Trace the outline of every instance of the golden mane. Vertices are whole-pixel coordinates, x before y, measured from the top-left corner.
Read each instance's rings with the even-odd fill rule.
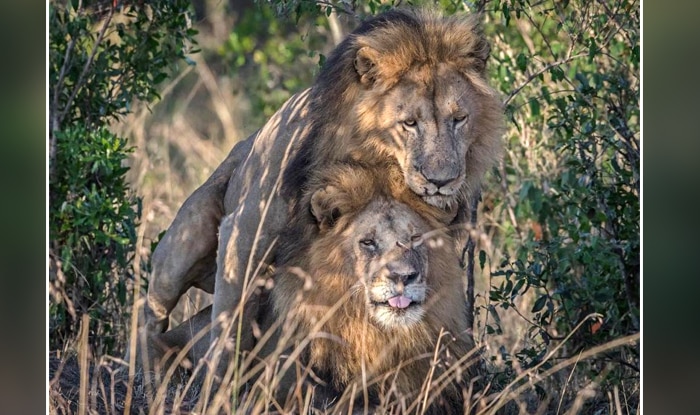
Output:
[[[280,274],[275,277],[275,286],[272,292],[277,316],[294,320],[299,337],[304,338],[312,333],[314,338],[305,360],[316,372],[328,375],[334,390],[349,393],[352,385],[364,371],[375,377],[374,391],[388,396],[392,393],[416,396],[431,369],[436,348],[447,350],[453,364],[464,356],[468,360],[457,364],[461,369],[451,375],[455,380],[445,383],[441,398],[449,400],[448,407],[458,406],[461,398],[459,387],[475,375],[473,342],[467,331],[463,273],[449,236],[439,229],[449,220],[440,209],[428,205],[407,189],[398,172],[394,178],[382,176],[383,168],[362,167],[355,164],[337,164],[311,179],[307,194],[317,194],[316,189],[327,190],[320,209],[328,211],[335,217],[313,229],[308,228],[302,237],[295,228],[294,237],[286,236],[280,250],[287,253],[279,265]],[[347,233],[356,217],[378,199],[386,200],[389,206],[404,206],[391,212],[399,212],[409,207],[421,217],[419,228],[430,230],[428,269],[427,281],[430,293],[424,318],[409,328],[388,330],[372,322],[367,312],[365,293],[352,287],[362,276],[355,275],[355,268],[345,250]],[[320,329],[324,336],[316,336],[315,323],[328,319]],[[448,370],[444,363],[435,368],[436,377]],[[375,212],[379,221],[387,212]],[[333,314],[327,312],[340,304]]]
[[[410,69],[425,66],[434,68],[443,63],[457,69],[473,87],[478,95],[475,99],[481,107],[467,159],[466,181],[462,189],[462,200],[467,201],[477,192],[484,174],[500,157],[503,114],[501,102],[497,94],[487,83],[485,69],[491,48],[480,30],[479,15],[444,16],[429,9],[410,10],[396,9],[367,20],[341,42],[328,58],[310,91],[309,102],[310,131],[284,173],[283,194],[292,199],[304,187],[312,172],[321,170],[327,164],[350,159],[372,163],[386,162],[392,155],[380,153],[372,142],[382,139],[382,131],[371,127],[363,118],[369,115],[360,108],[373,108],[384,99],[383,94],[399,81]]]

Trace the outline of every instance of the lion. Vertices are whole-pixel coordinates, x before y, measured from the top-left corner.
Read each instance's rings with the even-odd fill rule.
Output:
[[[321,380],[312,381],[315,388],[315,403],[322,408],[341,413],[338,408],[323,408],[326,402],[339,402],[357,407],[381,407],[382,412],[397,404],[408,412],[407,408],[430,396],[429,413],[464,413],[465,404],[462,392],[477,375],[478,359],[467,321],[464,276],[450,236],[443,231],[445,216],[410,192],[401,192],[402,184],[385,178],[383,169],[338,165],[313,180],[307,200],[316,226],[292,226],[280,242],[281,258],[271,293],[273,318],[284,320],[281,331],[290,330],[300,343],[309,342],[301,355],[300,364]],[[278,398],[283,402],[300,380],[291,375],[278,388]]]
[[[309,210],[302,196],[311,176],[336,162],[355,161],[370,165],[395,164],[401,168],[403,180],[409,189],[428,204],[445,212],[455,229],[469,220],[469,205],[478,194],[482,177],[500,158],[503,111],[499,97],[486,81],[486,63],[491,51],[475,16],[444,16],[429,10],[392,10],[365,21],[331,52],[313,85],[286,102],[263,127],[247,139],[237,144],[208,180],[186,200],[152,255],[152,270],[145,310],[145,322],[139,328],[148,346],[149,338],[168,329],[168,317],[181,295],[193,286],[214,294],[212,321],[229,321],[229,325],[215,325],[210,338],[212,342],[222,337],[227,343],[226,350],[251,348],[253,338],[233,335],[249,322],[258,307],[252,288],[257,277],[277,261],[276,239],[291,218],[303,218],[294,212]],[[221,369],[227,366],[226,359],[222,359]],[[456,235],[461,244],[464,234]]]
[[[480,365],[468,324],[463,273],[454,249],[454,240],[443,230],[451,218],[443,210],[429,204],[406,187],[399,166],[369,166],[353,163],[338,163],[311,177],[303,201],[311,208],[295,213],[310,218],[293,220],[280,237],[278,262],[269,296],[256,320],[263,332],[272,330],[272,337],[254,348],[255,360],[266,361],[268,367],[278,368],[286,355],[295,357],[299,370],[290,369],[272,376],[278,383],[262,376],[257,382],[275,391],[278,407],[294,413],[294,397],[300,383],[312,386],[315,409],[345,413],[349,406],[384,411],[395,406],[410,412],[425,401],[427,413],[465,413],[464,391],[477,381]],[[160,339],[176,350],[193,346],[187,356],[195,362],[207,355],[207,345],[192,340],[197,333],[210,327],[210,307],[164,335]],[[260,372],[260,366],[249,365],[248,370]],[[312,373],[307,379],[297,373]]]

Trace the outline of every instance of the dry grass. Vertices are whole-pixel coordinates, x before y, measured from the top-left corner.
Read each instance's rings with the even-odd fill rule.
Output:
[[[51,414],[85,413],[146,413],[150,414],[183,413],[217,414],[246,413],[325,413],[312,408],[312,391],[301,386],[290,393],[286,401],[280,403],[274,399],[274,391],[287,371],[292,371],[298,378],[305,377],[305,368],[299,364],[299,357],[305,341],[290,350],[286,346],[291,339],[284,336],[270,356],[264,360],[258,359],[259,348],[270,338],[263,334],[259,345],[250,354],[243,354],[239,366],[232,365],[218,388],[211,371],[222,351],[222,344],[215,345],[206,357],[194,364],[186,359],[189,347],[174,352],[172,364],[160,370],[139,373],[129,382],[127,361],[108,357],[90,357],[86,333],[81,331],[77,354],[66,356],[50,355],[51,380],[49,394]],[[634,397],[624,395],[627,391],[616,388],[608,397],[597,397],[596,384],[578,385],[571,382],[576,365],[586,359],[620,346],[638,341],[638,334],[589,349],[572,358],[560,361],[556,360],[558,350],[566,341],[555,347],[538,366],[525,370],[516,369],[516,375],[509,383],[500,385],[487,382],[481,390],[464,390],[471,408],[465,408],[465,413],[484,414],[506,413],[562,414],[593,413],[606,408],[602,413],[623,414],[623,402]],[[428,376],[416,400],[407,401],[388,393],[374,413],[424,413],[426,403],[431,401],[444,386],[474,362],[474,356],[465,356],[441,377]],[[352,414],[352,398],[363,394],[363,387],[359,383],[335,403]],[[383,377],[366,379],[366,386],[381,382],[388,384],[391,391],[392,374]],[[548,396],[537,396],[532,390],[537,383],[549,391]],[[87,327],[88,318],[84,317],[82,324]],[[539,370],[546,365],[552,365],[548,370]],[[597,408],[586,407],[593,401]],[[209,335],[205,329],[200,335]],[[362,408],[353,408],[363,413]]]
[[[131,159],[130,184],[143,200],[143,212],[136,263],[146,264],[151,252],[151,245],[171,222],[184,199],[209,176],[236,141],[244,138],[257,127],[245,123],[250,107],[245,97],[233,96],[232,78],[217,75],[200,57],[196,66],[187,68],[164,88],[161,101],[149,107],[141,105],[126,120],[113,128],[120,134],[130,138],[135,151]],[[295,358],[287,366],[273,363],[279,359],[268,359],[266,364],[259,362],[255,353],[245,355],[240,367],[231,367],[223,387],[215,388],[213,378],[207,369],[222,350],[213,350],[211,359],[188,364],[185,349],[173,356],[175,360],[160,379],[155,373],[139,373],[129,380],[129,363],[115,357],[90,355],[86,335],[81,335],[74,350],[49,355],[50,381],[49,394],[50,414],[123,413],[163,414],[168,413],[288,413],[292,408],[299,413],[311,413],[311,391],[299,387],[286,403],[275,402],[272,393],[281,373],[294,369]],[[516,366],[511,368],[515,375],[508,384],[488,383],[481,393],[467,392],[475,400],[473,413],[484,414],[500,413],[561,414],[592,413],[629,414],[625,407],[639,407],[639,381],[627,388],[615,388],[610,394],[602,395],[595,380],[576,373],[578,362],[622,345],[640,341],[638,334],[595,347],[568,359],[560,360],[555,347],[539,366],[525,370]],[[488,335],[482,330],[490,316],[482,310],[476,319],[476,337],[491,375],[508,369],[500,356],[503,351],[513,355],[523,347],[529,325],[514,309],[500,315],[504,335]],[[192,288],[173,313],[171,325],[179,323],[211,303],[210,296]],[[508,204],[486,214],[481,214],[478,229],[484,229],[484,221],[488,222],[489,233],[480,237],[476,251],[483,248],[491,258],[498,258],[503,252],[490,244],[497,221],[492,217],[508,218]],[[485,305],[488,298],[489,278],[477,276],[476,290],[478,305]],[[399,413],[422,413],[423,401],[401,403]],[[530,310],[532,298],[526,297],[518,299],[521,310]],[[422,397],[430,397],[436,384],[427,381]],[[534,388],[538,384],[548,393],[540,397]],[[552,365],[542,372],[543,365]],[[488,268],[481,275],[489,275]]]

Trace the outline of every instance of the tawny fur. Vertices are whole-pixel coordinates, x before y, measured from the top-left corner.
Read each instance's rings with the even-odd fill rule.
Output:
[[[419,82],[426,84],[446,81],[436,76],[436,68],[441,65],[447,65],[466,79],[476,92],[472,99],[479,108],[469,135],[458,139],[471,141],[465,162],[467,176],[456,201],[461,207],[467,204],[479,189],[484,174],[500,158],[502,150],[503,114],[499,96],[487,83],[485,70],[490,48],[482,33],[477,15],[447,17],[428,9],[414,11],[394,10],[372,21],[365,30],[361,28],[346,38],[334,51],[310,92],[311,140],[303,141],[299,153],[285,173],[285,185],[288,193],[297,192],[312,173],[335,161],[352,159],[368,163],[383,162],[402,157],[384,144],[392,132],[383,127],[380,119],[384,114],[377,110],[385,106],[386,93],[412,72],[418,73]],[[371,61],[368,68],[358,67],[358,60]]]
[[[489,48],[475,17],[454,16],[446,17],[430,11],[400,11],[394,10],[365,21],[332,52],[312,88],[291,98],[258,132],[236,145],[212,176],[187,199],[153,254],[153,272],[149,286],[146,320],[138,332],[147,337],[167,330],[169,314],[181,295],[194,285],[214,294],[213,318],[236,309],[246,296],[246,287],[252,286],[259,263],[274,262],[280,256],[273,243],[289,220],[307,221],[300,227],[316,226],[308,216],[309,202],[303,195],[315,175],[334,163],[352,160],[370,165],[399,167],[399,174],[380,173],[379,177],[410,184],[408,192],[443,211],[444,221],[457,226],[467,222],[470,202],[478,192],[483,175],[498,160],[501,150],[502,111],[498,95],[487,85],[485,71]],[[440,171],[442,160],[452,157],[459,168],[459,177],[446,186],[445,194],[438,197],[425,196],[435,190],[423,180],[414,162],[416,158]],[[413,110],[416,102],[421,102],[426,128],[410,134],[401,126],[400,111]],[[446,127],[456,109],[459,100],[468,109],[469,121],[457,128]],[[250,307],[245,308],[243,327],[249,327],[248,317],[257,313]],[[225,333],[216,324],[210,337],[213,342]],[[251,337],[245,333],[239,344],[251,345]]]
[[[441,395],[445,406],[433,408],[437,413],[460,412],[462,405],[461,387],[468,387],[470,379],[476,372],[474,345],[467,326],[463,276],[450,236],[441,231],[445,218],[440,210],[426,204],[405,188],[401,181],[388,181],[381,176],[384,170],[337,164],[313,179],[306,197],[322,194],[311,203],[316,216],[334,218],[331,223],[320,222],[316,228],[292,229],[282,245],[287,260],[280,264],[281,273],[276,276],[272,296],[276,315],[287,320],[285,327],[294,329],[299,339],[315,338],[307,348],[306,363],[316,372],[329,376],[326,380],[340,395],[354,383],[360,385],[363,372],[370,381],[379,382],[369,388],[379,396],[403,399],[410,404],[416,400],[430,373],[436,348],[441,349],[433,378],[437,379],[449,365],[464,357],[463,367],[453,375]],[[418,230],[430,236],[423,242],[430,247],[422,260],[428,263],[426,281],[429,288],[425,315],[421,321],[413,325],[388,329],[376,323],[368,313],[365,293],[358,281],[367,280],[372,276],[355,274],[352,253],[348,251],[348,229],[352,233],[355,217],[369,214],[379,224],[386,215],[409,216]],[[282,395],[289,385],[281,385]],[[322,319],[328,319],[323,325],[317,326]],[[335,307],[339,307],[333,314],[328,312]]]

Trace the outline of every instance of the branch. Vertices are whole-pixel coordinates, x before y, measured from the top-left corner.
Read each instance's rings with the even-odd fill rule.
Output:
[[[58,107],[59,93],[64,81],[66,72],[71,60],[70,58],[77,39],[72,38],[68,45],[60,71],[58,80],[54,88],[54,92],[52,105],[50,111],[49,164],[49,181],[53,181],[55,165],[56,149],[56,137],[55,132],[60,129],[60,125],[58,117]]]
[[[532,81],[539,76],[551,69],[569,62],[575,59],[586,56],[588,55],[585,53],[580,53],[555,62],[549,64],[540,70],[533,74],[528,77],[525,82],[512,91],[504,101],[503,104],[504,106],[508,104],[512,98],[516,95],[526,86]]]
[[[467,290],[466,294],[467,300],[467,323],[469,328],[473,330],[474,310],[474,258],[475,242],[471,232],[470,232],[465,249],[467,258],[466,262],[467,266],[466,272],[467,282]],[[477,193],[471,202],[470,211],[470,228],[475,229],[477,218],[477,209],[480,197],[480,193]]]
[[[92,52],[84,66],[83,70],[80,75],[70,96],[57,120],[58,124],[62,123],[63,119],[67,114],[77,93],[81,88],[90,67],[99,49],[99,46],[102,41],[113,16],[115,8],[110,6],[110,10],[99,33],[94,45]]]

